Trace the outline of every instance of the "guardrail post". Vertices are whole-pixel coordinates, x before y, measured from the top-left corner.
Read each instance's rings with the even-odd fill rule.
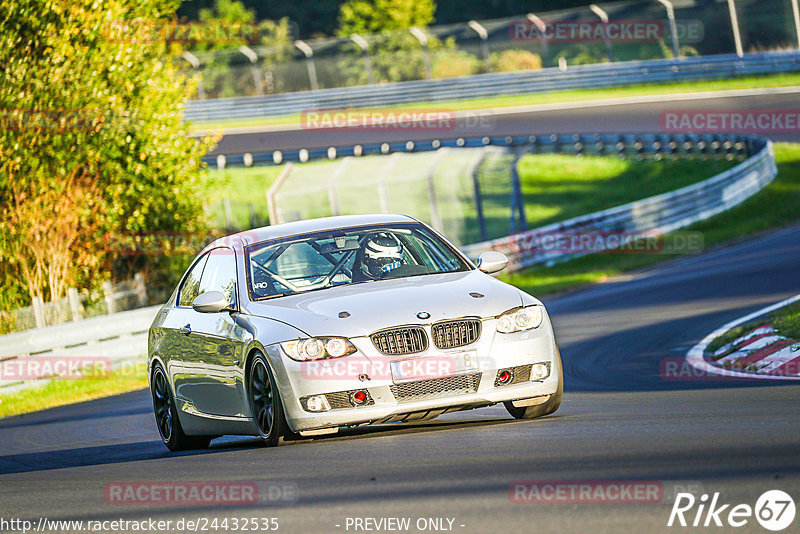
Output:
[[[734,0],[728,0],[728,5],[730,16],[736,51],[736,53],[740,58],[743,57],[743,49],[740,30],[738,21],[738,17]]]
[[[146,307],[148,303],[146,287],[145,278],[143,273],[136,273],[134,280],[134,287],[136,294],[138,303],[140,307]]]
[[[68,297],[70,305],[72,316],[72,321],[77,321],[83,319],[82,307],[80,302],[80,298],[78,292],[76,288],[68,288]]]
[[[610,20],[609,16],[605,10],[595,4],[590,4],[589,8],[602,22],[604,26],[604,30],[603,35],[609,60],[612,64],[614,61],[614,57],[611,42],[608,33],[608,28]]]
[[[468,26],[480,36],[482,52],[484,57],[486,72],[488,73],[492,72],[491,59],[488,41],[488,33],[485,27],[474,20],[468,21]]]
[[[37,328],[41,328],[45,326],[44,304],[41,296],[36,296],[32,298],[32,304],[33,306],[35,323]]]
[[[314,53],[313,48],[303,41],[301,40],[295,41],[295,46],[305,55],[311,90],[315,91],[319,90],[318,80],[314,60]]]
[[[656,0],[665,7],[671,34],[673,57],[677,60],[680,56],[680,49],[677,29],[677,25],[674,12],[674,6],[670,0]]]
[[[422,48],[423,57],[427,78],[429,80],[433,78],[432,73],[432,69],[429,46],[429,41],[426,33],[415,26],[409,29],[409,30],[415,38],[419,41]]]
[[[367,76],[368,85],[374,84],[374,78],[372,64],[369,52],[369,43],[360,35],[354,34],[349,37],[362,51],[365,65],[365,69]]]
[[[182,56],[192,67],[198,74],[197,80],[198,84],[197,86],[198,96],[200,100],[205,100],[206,98],[203,81],[202,72],[200,69],[200,63],[198,58],[194,55],[187,51],[185,51]]]
[[[107,311],[108,314],[111,314],[115,312],[115,303],[113,291],[113,284],[109,281],[107,281],[102,284],[102,288],[104,293],[104,299],[106,303]]]
[[[798,49],[800,49],[800,7],[798,4],[798,0],[791,0],[793,16],[794,23]]]

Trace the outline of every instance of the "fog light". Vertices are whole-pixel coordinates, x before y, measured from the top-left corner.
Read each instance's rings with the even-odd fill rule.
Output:
[[[533,380],[543,380],[549,376],[550,372],[549,364],[545,363],[537,363],[532,366],[531,375]]]
[[[496,379],[496,385],[505,385],[511,382],[513,378],[513,373],[509,370],[502,370],[498,371]]]
[[[354,391],[351,396],[351,400],[354,405],[363,405],[367,401],[368,397],[366,392],[362,390]]]
[[[324,395],[317,395],[306,398],[306,406],[308,411],[315,412],[321,412],[330,410],[330,406],[327,399]]]

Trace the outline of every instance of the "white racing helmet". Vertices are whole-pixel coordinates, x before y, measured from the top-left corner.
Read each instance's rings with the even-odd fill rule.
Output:
[[[398,267],[404,264],[404,256],[402,247],[397,238],[390,234],[383,233],[369,236],[363,245],[361,266],[363,273],[373,279],[377,279],[387,274]]]

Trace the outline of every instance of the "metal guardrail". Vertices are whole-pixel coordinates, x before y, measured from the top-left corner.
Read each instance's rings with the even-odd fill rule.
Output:
[[[747,152],[754,155],[735,167],[704,181],[667,193],[502,238],[462,247],[463,251],[473,259],[486,250],[497,250],[509,256],[509,267],[512,271],[539,264],[559,261],[582,255],[573,251],[543,246],[549,236],[592,235],[635,233],[665,234],[717,215],[739,204],[759,191],[773,180],[777,173],[772,141],[756,136],[734,138],[722,135],[715,135],[704,141],[705,149],[739,152],[743,146],[747,146]],[[654,140],[649,148],[659,150],[664,146]]]
[[[252,97],[228,98],[187,102],[184,115],[186,120],[197,122],[290,115],[318,109],[366,108],[425,102],[430,103],[495,96],[541,93],[556,91],[613,87],[632,85],[730,78],[742,76],[800,71],[800,51],[744,54],[743,58],[733,54],[685,58],[584,65],[570,67],[565,71],[555,68],[507,73],[498,73],[434,80],[392,83]]]
[[[55,361],[62,367],[68,364],[95,363],[107,368],[134,359],[143,358],[147,348],[147,332],[160,306],[155,306],[101,316],[65,324],[29,330],[0,337],[0,369],[6,372],[0,374],[0,394],[41,384],[47,380],[46,376],[41,379],[27,376],[35,370],[52,367]],[[22,372],[15,372],[14,368],[23,368]]]
[[[97,292],[93,295],[87,290],[79,291],[75,288],[69,288],[65,297],[56,301],[45,302],[41,297],[33,297],[31,306],[8,311],[0,311],[0,316],[6,323],[6,331],[10,333],[60,324],[70,321],[79,321],[89,317],[143,307],[148,303],[145,279],[143,273],[137,273],[133,279],[117,282],[105,282],[102,286],[102,292]],[[87,306],[87,301],[102,298],[102,304]]]

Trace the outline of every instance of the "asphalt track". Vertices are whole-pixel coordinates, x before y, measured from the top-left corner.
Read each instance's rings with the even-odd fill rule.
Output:
[[[409,517],[415,533],[418,518],[450,518],[455,532],[673,532],[709,530],[666,526],[671,511],[670,493],[676,484],[720,493],[722,503],[753,505],[764,490],[782,489],[800,503],[800,386],[759,381],[696,377],[668,373],[669,365],[679,364],[688,349],[719,325],[800,291],[800,225],[716,250],[672,261],[654,269],[544,302],[552,314],[563,357],[567,392],[557,414],[537,421],[513,421],[501,406],[459,413],[415,425],[391,425],[352,430],[333,438],[293,440],[275,449],[262,448],[251,438],[228,437],[213,442],[209,451],[169,454],[159,441],[146,391],[0,420],[0,518],[102,520],[149,518],[171,520],[223,517],[277,517],[281,532],[346,532],[347,518]],[[173,481],[252,481],[260,486],[260,503],[247,505],[118,505],[107,502],[104,491],[109,483]],[[513,502],[509,490],[514,481],[660,481],[666,494],[660,503],[529,504]],[[268,486],[282,483],[296,490],[295,502],[270,501]],[[736,532],[766,532],[752,519]],[[710,530],[729,532],[731,527]]]
[[[800,88],[761,89],[761,94],[750,94],[746,91],[722,91],[704,96],[700,93],[686,97],[670,95],[601,102],[556,104],[539,107],[535,110],[508,111],[490,115],[473,112],[456,120],[452,128],[436,129],[419,128],[413,131],[392,131],[382,132],[371,129],[314,129],[299,127],[287,128],[249,128],[235,129],[221,139],[212,154],[268,153],[277,150],[304,148],[323,148],[364,143],[400,142],[411,139],[420,141],[440,138],[587,133],[656,133],[662,131],[662,113],[689,110],[715,111],[748,110],[799,110]],[[764,133],[775,141],[800,141],[800,130]],[[446,106],[430,106],[434,110],[447,111]]]

